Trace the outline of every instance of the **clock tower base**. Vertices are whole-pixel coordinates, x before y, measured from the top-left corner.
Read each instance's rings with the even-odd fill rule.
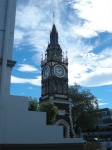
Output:
[[[57,105],[58,110],[57,112],[55,125],[62,126],[63,126],[63,137],[66,138],[73,137],[71,138],[75,137],[75,134],[73,130],[73,124],[71,116],[71,109],[72,103],[68,99],[66,95],[56,94],[55,94],[51,96],[47,95],[40,98],[40,103],[45,102],[49,101],[47,100],[52,100],[54,103],[56,107]]]

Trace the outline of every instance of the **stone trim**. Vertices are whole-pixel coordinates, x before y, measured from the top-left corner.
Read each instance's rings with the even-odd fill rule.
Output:
[[[11,60],[7,60],[7,65],[8,67],[12,67],[15,66],[16,62],[16,61]]]
[[[7,66],[12,68],[14,65],[15,67],[16,61],[11,60],[7,60]],[[2,65],[3,60],[0,58],[0,65]]]
[[[56,125],[63,124],[66,128],[66,138],[69,138],[69,126],[68,122],[63,119],[59,119],[55,124]]]

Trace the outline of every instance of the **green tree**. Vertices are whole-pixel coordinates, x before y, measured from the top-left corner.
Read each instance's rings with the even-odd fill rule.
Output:
[[[39,111],[39,103],[37,99],[38,98],[32,98],[30,95],[29,99],[29,103],[28,110],[31,111]]]
[[[96,97],[90,92],[91,91],[87,89],[83,89],[80,85],[74,84],[74,86],[70,86],[69,89],[69,97],[72,101],[73,104],[72,109],[72,116],[74,125],[76,130],[78,130],[80,128],[84,130],[90,129],[94,129],[98,119],[100,116],[99,110],[98,107],[98,101]]]
[[[51,100],[50,100],[46,102],[42,102],[40,105],[39,110],[42,112],[46,112],[47,118],[47,124],[49,125],[54,124],[55,120],[55,119],[57,112],[58,109],[57,108]]]

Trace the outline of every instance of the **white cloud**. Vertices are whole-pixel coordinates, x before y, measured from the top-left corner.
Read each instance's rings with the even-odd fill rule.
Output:
[[[15,28],[14,36],[15,42],[14,40],[15,45],[20,44],[22,41],[23,43],[23,40],[25,33],[20,30],[16,29]]]
[[[108,105],[108,103],[99,103],[99,107],[100,106]]]
[[[95,54],[91,52],[81,53],[80,55],[76,56],[74,56],[74,59],[72,53],[71,54],[72,59],[70,60],[69,67],[69,84],[73,84],[75,82],[83,86],[87,86],[90,87],[95,86],[108,85],[112,84],[111,75],[112,77],[112,52],[111,48],[107,48],[109,49],[106,49],[97,54]]]
[[[21,84],[26,84],[24,83],[38,86],[40,86],[41,82],[41,76],[39,76],[34,79],[18,78],[20,77],[11,76],[11,83],[18,84],[16,83]]]
[[[100,98],[96,99],[99,101],[102,101],[102,99]]]
[[[112,32],[112,1],[110,0],[79,0],[73,0],[72,3],[72,7],[73,7],[75,12],[79,18],[84,20],[84,23],[77,28],[76,27],[76,31],[78,34],[83,36],[86,37],[94,36],[98,34],[98,32],[104,32],[102,31]],[[80,29],[80,30],[78,29],[79,27]]]
[[[93,30],[89,28],[83,27],[75,27],[75,32],[79,35],[84,36],[82,37],[88,38],[93,36],[97,36],[97,33]]]
[[[41,57],[41,53],[45,52],[50,36],[50,31],[52,27],[52,11],[55,11],[55,22],[59,36],[59,43],[63,51],[68,51],[69,65],[69,83],[72,84],[75,82],[79,83],[81,85],[90,86],[94,86],[107,85],[112,83],[110,77],[112,74],[111,70],[112,66],[111,59],[112,61],[112,54],[111,49],[107,48],[103,50],[100,49],[101,53],[94,54],[93,49],[99,45],[103,41],[98,42],[97,40],[96,44],[85,43],[81,37],[81,36],[87,38],[87,39],[91,37],[98,36],[100,32],[108,31],[106,32],[112,32],[112,9],[111,0],[67,0],[69,1],[61,0],[59,1],[55,0],[52,4],[52,0],[46,1],[41,1],[33,0],[29,0],[26,5],[18,5],[16,16],[15,40],[15,44],[21,46],[21,42],[22,43],[33,46],[32,50],[36,52],[32,57],[36,63],[40,62]],[[26,64],[20,64],[18,70],[28,72],[38,72],[38,69],[34,66]],[[31,84],[35,84],[35,80],[32,80]],[[23,79],[26,83],[28,81]],[[107,40],[106,36],[104,40]],[[20,77],[20,83],[22,80]],[[77,17],[76,15],[77,12]],[[28,80],[29,83],[29,78]]]
[[[19,27],[25,29],[23,30],[28,30],[28,29],[30,30],[35,28],[36,27],[37,27],[38,20],[39,20],[41,19],[38,14],[39,14],[38,10],[40,10],[36,8],[35,5],[29,5],[31,4],[27,5],[29,4],[25,5],[27,6],[21,5],[20,4],[18,8],[17,6],[16,15],[16,25],[19,26]]]
[[[19,68],[16,69],[22,72],[39,72],[38,69],[31,65],[25,64],[19,64]]]
[[[59,32],[59,38],[62,44],[61,44],[63,49],[64,49],[63,44],[64,46],[66,42],[66,46],[71,44],[72,40],[74,39],[75,46],[77,46],[77,38],[76,40],[77,34],[86,37],[90,37],[98,35],[99,32],[108,31],[108,32],[112,32],[112,27],[111,29],[112,23],[112,9],[111,0],[81,0],[69,0],[69,4],[71,1],[71,7],[63,0],[58,1],[54,0],[52,4],[52,0],[46,1],[37,1],[33,0],[33,1],[29,0],[27,4],[25,5],[18,5],[17,9],[16,18],[16,29],[15,31],[20,35],[18,36],[15,35],[15,42],[17,41],[22,42],[17,39],[22,38],[24,35],[28,37],[22,40],[32,45],[39,51],[43,52],[45,49],[49,40],[49,31],[51,30],[52,22],[52,11],[55,10],[56,16],[55,22]],[[73,9],[74,7],[74,13],[68,14],[67,8],[68,9]],[[68,17],[66,18],[63,24],[62,12],[64,17]],[[86,21],[82,24],[80,19],[82,19]],[[43,9],[47,13],[45,14],[43,13]],[[79,19],[75,16],[75,12],[79,18]]]
[[[71,84],[73,84],[73,82],[74,80],[74,82],[78,83],[83,86],[89,87],[98,86],[108,85],[112,84],[112,69],[108,68],[103,68],[98,70],[97,70],[93,72],[83,74],[77,78],[73,77],[75,78],[73,80],[72,82],[71,79],[72,81],[71,77],[69,82]]]

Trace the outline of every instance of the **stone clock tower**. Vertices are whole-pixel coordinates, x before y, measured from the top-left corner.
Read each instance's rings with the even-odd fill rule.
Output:
[[[69,132],[71,128],[70,106],[70,102],[68,98],[68,60],[67,55],[65,59],[62,54],[62,50],[58,42],[58,32],[57,32],[55,24],[53,24],[52,30],[50,33],[50,44],[49,42],[45,53],[45,58],[43,59],[42,57],[41,65],[42,73],[41,88],[42,86],[41,93],[40,103],[44,101],[52,100],[58,108],[58,111],[56,119],[57,122],[55,123],[58,125],[62,125],[63,127],[64,137],[69,137]]]

